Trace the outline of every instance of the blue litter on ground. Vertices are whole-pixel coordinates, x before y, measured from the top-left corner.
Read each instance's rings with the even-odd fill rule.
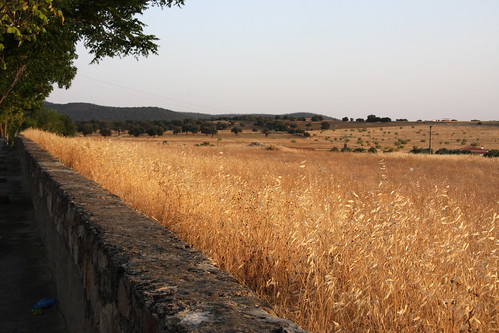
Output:
[[[51,307],[58,301],[54,298],[42,298],[44,299],[40,299],[32,308],[32,312],[34,315],[38,315],[43,313],[42,309],[46,309]]]

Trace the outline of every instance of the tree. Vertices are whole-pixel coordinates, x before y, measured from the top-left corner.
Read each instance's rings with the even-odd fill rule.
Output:
[[[74,42],[64,38],[58,39],[57,35],[64,34],[65,27],[61,27],[62,32],[49,26],[44,34],[40,36],[34,41],[30,42],[30,47],[19,57],[11,56],[3,57],[6,68],[0,71],[0,121],[2,129],[0,136],[8,138],[14,135],[20,127],[18,123],[24,121],[24,111],[38,107],[51,91],[54,84],[67,88],[75,75],[77,69],[71,64],[76,57]]]
[[[228,128],[228,125],[226,123],[218,122],[216,124],[216,129],[219,130],[224,130]]]
[[[326,122],[322,122],[321,124],[321,128],[322,130],[326,130],[330,128],[330,123],[325,121]]]
[[[349,121],[349,117],[343,117],[342,120],[344,122],[348,122]]]
[[[26,0],[24,1],[3,1],[0,7],[0,69],[4,70],[8,67],[5,61],[6,56],[8,57],[9,53],[37,40],[37,36],[46,32],[45,27],[53,18],[57,21],[64,19],[61,11],[54,7],[52,0]]]
[[[242,129],[239,127],[233,127],[231,130],[231,132],[237,135],[241,132],[242,132]]]
[[[218,131],[216,125],[212,123],[208,122],[204,122],[201,126],[200,128],[200,132],[206,135],[210,135],[213,136],[218,133]]]
[[[128,134],[131,136],[139,137],[141,135],[145,133],[145,131],[142,127],[138,126],[133,126],[128,130]]]
[[[83,135],[86,136],[91,134],[95,132],[93,125],[89,123],[85,123],[80,130]]]
[[[45,108],[40,105],[37,105],[26,111],[24,115],[24,122],[21,126],[21,129],[32,128],[37,128],[46,131],[65,136],[73,136],[76,132],[76,127],[69,116],[65,115],[53,110]]]
[[[101,128],[99,132],[102,136],[107,137],[112,135],[112,133],[110,129],[106,127],[102,128]]]
[[[23,110],[42,101],[49,94],[54,83],[62,87],[68,87],[76,72],[72,62],[77,57],[75,45],[80,40],[94,56],[93,62],[97,62],[105,57],[126,56],[146,56],[151,53],[157,53],[156,36],[143,33],[144,25],[138,18],[143,11],[152,6],[169,7],[173,5],[182,6],[185,0],[100,0],[96,1],[76,0],[22,0],[18,1],[3,1],[0,5],[0,126],[0,136],[7,136],[9,127],[23,118]]]

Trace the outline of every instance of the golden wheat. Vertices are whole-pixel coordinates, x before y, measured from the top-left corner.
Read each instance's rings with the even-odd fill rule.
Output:
[[[120,196],[131,205],[162,223],[208,256],[220,267],[227,270],[272,303],[279,314],[288,317],[313,332],[485,332],[498,330],[498,253],[499,160],[473,156],[426,156],[369,154],[343,154],[324,152],[285,152],[246,147],[202,147],[167,145],[144,142],[120,142],[102,139],[66,138],[31,130],[24,133],[66,164]]]

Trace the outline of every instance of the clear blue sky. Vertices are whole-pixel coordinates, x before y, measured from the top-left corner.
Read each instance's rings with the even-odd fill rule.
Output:
[[[96,65],[89,65],[91,58],[80,46],[79,72],[70,90],[55,90],[47,100],[55,103],[84,102],[113,106],[157,106],[179,111],[211,113],[273,113],[312,112],[335,117],[365,117],[370,114],[414,120],[451,118],[460,119],[499,120],[499,0],[317,0],[308,2],[293,0],[186,0],[186,6],[181,9],[150,9],[143,17],[147,30],[160,38],[160,54],[136,61],[132,58],[107,59]]]

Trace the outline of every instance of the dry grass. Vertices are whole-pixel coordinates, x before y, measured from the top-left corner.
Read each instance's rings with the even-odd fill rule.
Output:
[[[337,154],[326,152],[269,151],[247,146],[199,147],[180,145],[78,138],[66,139],[36,131],[28,131],[24,133],[66,164],[120,196],[131,205],[158,220],[205,254],[272,303],[278,312],[314,332],[489,332],[498,330],[498,281],[499,251],[498,246],[499,160],[470,156],[426,156],[367,154]]]
[[[239,145],[251,142],[258,142],[268,146],[277,146],[295,149],[305,149],[328,150],[334,147],[341,149],[347,140],[348,147],[353,149],[358,148],[368,149],[374,146],[380,151],[392,150],[402,152],[407,152],[415,146],[419,148],[429,148],[429,124],[417,123],[339,123],[335,122],[330,130],[317,130],[309,131],[312,136],[308,138],[279,133],[273,133],[266,137],[260,132],[253,132],[247,128],[238,136],[231,134],[229,130],[219,131],[219,135],[213,137],[200,134],[193,135],[189,134],[172,135],[171,132],[161,137],[152,138],[145,136],[137,138],[127,136],[113,137],[121,141],[147,142],[156,141],[161,142],[166,140],[169,144],[180,145],[192,145],[206,142],[219,147]],[[471,122],[455,122],[443,123],[433,122],[432,127],[432,147],[434,151],[441,148],[456,149],[476,144],[487,149],[499,149],[499,122],[484,122],[481,126]],[[314,124],[315,128],[320,127],[320,122]],[[302,123],[299,127],[306,128]]]

